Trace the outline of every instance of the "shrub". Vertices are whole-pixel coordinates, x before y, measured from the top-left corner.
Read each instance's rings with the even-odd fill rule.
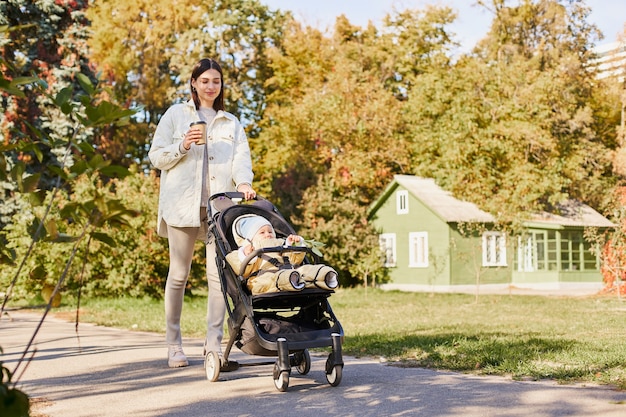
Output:
[[[80,177],[74,185],[74,191],[70,196],[65,192],[58,193],[52,210],[48,215],[48,223],[56,223],[59,235],[76,236],[81,226],[71,222],[61,222],[59,214],[66,204],[76,201],[81,201],[96,190],[106,198],[119,200],[125,207],[135,210],[137,214],[128,220],[128,226],[114,229],[104,225],[101,232],[109,235],[116,243],[111,246],[94,238],[81,247],[70,269],[64,284],[64,291],[76,291],[81,288],[82,293],[91,296],[104,296],[161,297],[169,266],[168,242],[156,234],[156,224],[158,204],[159,178],[152,172],[145,174],[132,169],[130,175],[122,179],[113,179],[105,185],[87,176]],[[19,298],[30,298],[37,295],[45,285],[55,285],[66,266],[66,260],[70,258],[73,244],[70,239],[65,243],[43,239],[37,243],[37,248],[26,261],[24,277],[18,279],[13,296]],[[30,208],[24,203],[24,209],[16,214],[6,230],[10,248],[16,251],[18,260],[22,258],[30,241],[30,230],[43,207]],[[189,280],[188,289],[201,288],[205,282],[205,263],[204,246],[199,242]],[[15,266],[0,270],[0,285],[5,288],[15,273]]]

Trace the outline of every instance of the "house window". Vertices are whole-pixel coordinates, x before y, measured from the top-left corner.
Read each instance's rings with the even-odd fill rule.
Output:
[[[599,260],[594,251],[592,251],[592,246],[589,242],[585,241],[583,244],[584,257],[583,270],[600,270]]]
[[[598,268],[596,256],[591,251],[591,245],[584,240],[583,233],[582,231],[563,231],[561,234],[561,270],[566,271],[593,270],[597,270]]]
[[[379,240],[381,250],[384,254],[384,267],[396,267],[396,235],[392,233],[386,233],[380,235]]]
[[[428,236],[427,232],[410,232],[409,235],[409,267],[422,268],[428,267]]]
[[[520,237],[518,241],[518,259],[517,270],[525,272],[544,271],[555,268],[556,264],[556,253],[554,249],[557,245],[553,234],[542,231],[530,230],[524,237]]]
[[[583,231],[566,231],[558,232],[551,230],[547,231],[531,230],[524,237],[520,237],[518,242],[517,265],[517,270],[526,272],[559,270],[564,271],[595,270],[599,269],[597,258],[591,251],[591,245],[583,239]]]
[[[547,250],[546,254],[547,256],[547,266],[548,270],[553,271],[558,270],[558,256],[557,233],[553,230],[548,230],[547,233]]]
[[[506,252],[506,242],[505,235],[500,232],[485,232],[482,237],[482,266],[486,267],[505,266],[507,265]]]
[[[541,271],[547,270],[547,260],[549,259],[550,251],[549,253],[550,243],[547,238],[545,231],[528,231],[524,237],[520,237],[518,241],[518,271],[528,272]]]
[[[408,191],[406,190],[401,190],[396,192],[396,202],[397,214],[408,214],[409,210],[408,203]]]
[[[518,237],[517,264],[517,270],[521,272],[532,272],[535,270],[534,261],[534,248],[532,236],[528,236],[522,237]]]

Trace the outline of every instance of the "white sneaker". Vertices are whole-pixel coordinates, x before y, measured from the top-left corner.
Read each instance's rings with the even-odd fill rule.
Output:
[[[185,367],[189,365],[188,361],[184,353],[181,345],[168,345],[168,365],[170,368]]]

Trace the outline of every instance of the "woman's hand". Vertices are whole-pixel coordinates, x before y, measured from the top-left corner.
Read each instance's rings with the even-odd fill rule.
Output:
[[[248,200],[252,199],[256,197],[256,192],[255,192],[250,184],[244,183],[245,184],[241,184],[237,187],[237,191],[243,193],[246,200]]]
[[[182,144],[185,150],[190,150],[191,146],[192,143],[196,143],[200,140],[202,139],[203,133],[199,128],[190,128],[184,135]]]

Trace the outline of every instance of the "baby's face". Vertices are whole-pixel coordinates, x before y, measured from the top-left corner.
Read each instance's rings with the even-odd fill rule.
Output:
[[[264,225],[266,226],[261,227],[255,235],[253,240],[261,240],[275,238],[275,236],[274,231],[272,227],[268,225]]]

